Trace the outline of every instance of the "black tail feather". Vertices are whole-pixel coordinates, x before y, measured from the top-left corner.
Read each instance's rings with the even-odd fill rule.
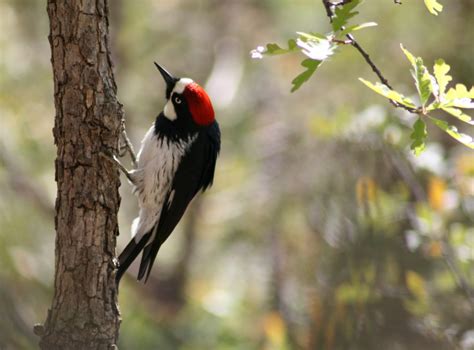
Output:
[[[137,279],[142,281],[142,279],[145,284],[150,274],[151,270],[159,249],[162,243],[156,241],[146,247],[143,252],[138,275]]]
[[[142,237],[142,239],[137,243],[133,237],[131,240],[119,256],[118,258],[119,262],[119,266],[116,275],[116,281],[117,285],[118,285],[123,275],[142,250],[148,240],[150,234],[147,234]]]

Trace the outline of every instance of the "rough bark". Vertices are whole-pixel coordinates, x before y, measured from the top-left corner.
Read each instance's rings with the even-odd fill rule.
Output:
[[[52,51],[52,61],[54,80],[54,98],[56,110],[54,136],[57,147],[56,178],[58,188],[56,206],[56,250],[54,296],[44,327],[36,327],[35,331],[41,335],[40,345],[41,349],[109,349],[114,347],[118,336],[120,316],[117,304],[117,294],[114,278],[115,268],[114,263],[116,240],[118,233],[117,216],[120,200],[118,189],[120,184],[118,172],[99,155],[101,151],[113,152],[117,149],[123,112],[116,96],[116,89],[108,45],[108,0],[48,0],[47,7],[50,23],[50,34],[49,39]]]

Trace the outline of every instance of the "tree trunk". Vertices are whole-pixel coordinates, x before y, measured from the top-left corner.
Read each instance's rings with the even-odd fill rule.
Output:
[[[40,348],[45,349],[109,349],[114,347],[118,336],[120,317],[117,302],[114,261],[116,241],[118,233],[117,217],[120,201],[118,190],[120,183],[118,171],[99,155],[101,151],[115,152],[117,148],[123,112],[117,97],[108,44],[108,0],[48,0],[47,8],[50,21],[50,34],[49,39],[52,51],[52,61],[54,80],[54,96],[56,113],[53,133],[57,147],[56,178],[58,188],[55,223],[56,229],[56,249],[54,298],[44,327],[36,327],[36,332],[41,334]]]

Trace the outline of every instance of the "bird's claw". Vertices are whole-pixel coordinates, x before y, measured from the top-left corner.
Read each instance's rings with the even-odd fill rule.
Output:
[[[100,156],[101,156],[114,164],[118,167],[118,169],[122,171],[129,181],[133,184],[134,182],[130,172],[125,168],[116,156],[106,149],[105,151],[100,151]]]
[[[119,149],[118,156],[121,158],[125,156],[128,150],[127,144],[123,143],[119,145]]]

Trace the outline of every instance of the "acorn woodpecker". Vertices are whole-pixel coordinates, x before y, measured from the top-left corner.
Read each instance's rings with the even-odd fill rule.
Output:
[[[213,107],[209,97],[202,87],[189,78],[176,78],[160,65],[154,62],[166,83],[166,105],[144,137],[138,154],[136,168],[126,173],[134,188],[134,193],[138,196],[139,215],[132,223],[132,239],[117,259],[119,263],[116,279],[118,283],[126,270],[142,251],[142,255],[137,279],[146,282],[157,254],[161,246],[170,235],[182,217],[191,200],[199,191],[203,191],[212,185],[217,157],[220,150],[220,130],[215,118]]]

